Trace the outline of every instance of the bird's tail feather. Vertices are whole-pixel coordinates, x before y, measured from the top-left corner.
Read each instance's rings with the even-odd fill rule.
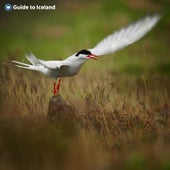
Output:
[[[23,66],[27,66],[28,67],[32,65],[21,62],[13,60],[12,61],[13,63],[18,64]]]
[[[33,65],[28,64],[21,62],[13,60],[12,62],[16,64],[14,66],[25,69],[32,70],[38,70],[36,69],[38,68]]]

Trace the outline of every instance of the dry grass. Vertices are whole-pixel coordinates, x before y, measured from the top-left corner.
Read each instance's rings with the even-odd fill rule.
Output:
[[[170,82],[169,78],[158,74],[153,76],[153,75],[132,76],[105,71],[91,74],[90,71],[81,72],[75,77],[62,80],[61,94],[68,104],[74,107],[75,111],[72,117],[59,126],[57,120],[50,121],[47,117],[48,104],[49,100],[52,95],[52,81],[39,74],[10,67],[2,66],[0,76],[1,85],[0,94],[1,103],[0,118],[0,169],[26,169],[40,169],[44,170],[63,169],[67,169],[71,170],[76,169],[102,169],[166,169],[170,168],[169,158],[170,156],[170,128],[169,124],[170,94]],[[74,124],[69,122],[74,120]]]

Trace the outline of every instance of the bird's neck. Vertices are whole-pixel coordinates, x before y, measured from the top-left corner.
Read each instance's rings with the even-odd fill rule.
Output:
[[[79,66],[80,64],[80,66],[86,62],[88,60],[86,59],[80,58],[82,59],[74,57],[70,57],[65,60],[65,61],[71,64],[71,65],[75,65]]]
[[[77,74],[77,72],[81,69],[82,65],[86,62],[84,61],[87,61],[87,59],[81,59],[73,57],[70,57],[66,59],[65,62],[67,62],[69,65],[69,67],[71,75],[73,75]]]

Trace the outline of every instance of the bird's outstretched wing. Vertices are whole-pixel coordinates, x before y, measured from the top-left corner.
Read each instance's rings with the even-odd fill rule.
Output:
[[[149,16],[148,16],[136,22],[131,24],[124,28],[120,29],[120,30],[113,33],[105,38],[96,45],[93,49],[89,49],[92,53],[93,54],[98,55],[98,56],[112,53],[125,47],[135,42],[140,39],[149,31],[154,27],[161,17],[159,14],[155,14],[157,15]]]

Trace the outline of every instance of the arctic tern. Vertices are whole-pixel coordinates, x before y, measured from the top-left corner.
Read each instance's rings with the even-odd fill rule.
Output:
[[[94,48],[81,50],[78,52],[61,61],[57,60],[53,61],[52,60],[48,61],[42,60],[35,57],[32,53],[26,54],[26,59],[32,64],[27,64],[22,62],[16,61],[11,61],[16,64],[14,65],[17,67],[26,69],[31,70],[38,71],[54,79],[54,88],[53,92],[55,96],[59,92],[60,86],[60,79],[63,77],[68,77],[73,76],[78,73],[78,72],[84,63],[89,59],[97,60],[99,56],[112,53],[125,47],[135,42],[140,39],[148,32],[154,27],[161,17],[159,14],[156,14],[151,16],[147,16],[115,32],[109,35],[97,44]],[[58,78],[58,84],[55,83]]]

